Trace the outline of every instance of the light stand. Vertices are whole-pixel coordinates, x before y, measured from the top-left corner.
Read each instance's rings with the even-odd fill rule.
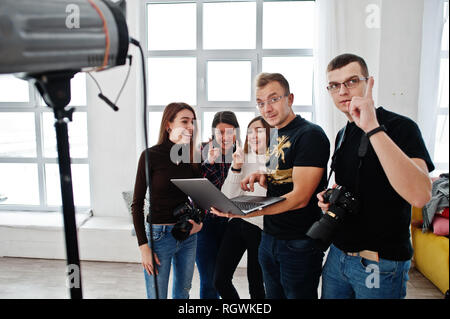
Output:
[[[79,70],[69,70],[65,71],[49,72],[41,74],[28,74],[26,77],[34,80],[35,85],[39,91],[47,105],[53,109],[55,118],[55,124],[61,189],[65,237],[67,261],[68,269],[74,269],[73,274],[69,274],[68,281],[71,299],[82,299],[81,278],[81,272],[78,248],[77,233],[73,193],[69,147],[68,129],[67,122],[72,120],[73,108],[66,110],[65,108],[69,103],[71,98],[70,81]]]

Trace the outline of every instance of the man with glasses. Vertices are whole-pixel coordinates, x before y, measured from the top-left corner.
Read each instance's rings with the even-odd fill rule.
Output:
[[[335,182],[350,192],[359,203],[358,209],[352,214],[345,212],[333,238],[322,275],[322,298],[404,298],[412,254],[409,229],[411,214],[411,205],[422,207],[431,199],[431,183],[427,173],[434,168],[418,127],[411,119],[375,106],[372,95],[374,79],[369,76],[367,65],[362,58],[352,54],[343,54],[333,59],[329,64],[327,70],[328,84],[327,88],[335,106],[348,118],[348,124],[337,134],[335,151],[331,167],[335,171]],[[331,210],[330,204],[324,203],[322,192],[317,195],[320,207],[325,211]]]
[[[329,157],[330,144],[323,130],[318,126],[307,121],[292,111],[294,96],[290,91],[288,82],[283,75],[276,73],[261,73],[256,80],[256,96],[257,106],[262,116],[271,126],[275,127],[267,155],[267,173],[254,173],[242,180],[241,185],[243,190],[253,192],[255,181],[267,189],[267,196],[283,196],[285,200],[256,212],[243,216],[220,212],[213,208],[212,212],[220,216],[233,217],[250,217],[264,215],[264,226],[259,251],[259,261],[262,269],[267,298],[272,299],[294,298],[301,299],[316,299],[318,295],[318,286],[322,268],[323,252],[315,248],[314,241],[305,235],[311,225],[321,217],[321,212],[317,204],[317,199],[314,195],[326,187],[326,169]]]

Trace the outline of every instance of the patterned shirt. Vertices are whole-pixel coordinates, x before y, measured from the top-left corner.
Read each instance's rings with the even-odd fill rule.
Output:
[[[220,190],[228,174],[231,164],[231,157],[229,153],[225,156],[222,155],[222,158],[217,160],[214,164],[210,164],[207,159],[201,164],[201,169],[203,176],[213,183],[216,187]],[[202,150],[202,154],[208,154],[207,149],[209,144],[205,144]]]

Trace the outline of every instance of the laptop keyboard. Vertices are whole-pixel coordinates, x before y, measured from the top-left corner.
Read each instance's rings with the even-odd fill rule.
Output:
[[[261,206],[261,203],[244,202],[234,201],[232,202],[240,209],[244,211],[250,210]]]

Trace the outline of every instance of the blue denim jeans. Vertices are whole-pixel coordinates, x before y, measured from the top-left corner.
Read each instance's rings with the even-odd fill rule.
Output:
[[[188,299],[192,281],[194,270],[197,241],[197,234],[191,235],[184,242],[179,242],[172,236],[171,231],[174,225],[153,225],[153,231],[154,251],[158,257],[161,265],[157,265],[158,272],[157,277],[158,292],[160,299],[167,299],[168,287],[170,271],[173,265],[173,278],[172,299]],[[156,298],[154,282],[154,276],[150,276],[144,268],[145,281],[146,283],[147,297],[151,300]],[[150,236],[149,225],[145,225],[150,247]]]
[[[403,299],[406,295],[408,273],[410,266],[410,261],[393,261],[380,258],[379,262],[369,260],[356,256],[349,256],[331,244],[323,272],[322,281],[322,299],[329,299]]]
[[[214,277],[216,261],[221,243],[229,220],[226,218],[211,216],[211,214],[207,214],[203,222],[202,230],[198,233],[196,261],[200,279],[200,299],[218,299],[219,295],[214,284]]]
[[[259,248],[259,261],[262,269],[267,299],[318,299],[318,286],[322,268],[323,252],[316,248],[312,239],[308,238],[296,240],[279,240],[263,231],[261,242]]]

